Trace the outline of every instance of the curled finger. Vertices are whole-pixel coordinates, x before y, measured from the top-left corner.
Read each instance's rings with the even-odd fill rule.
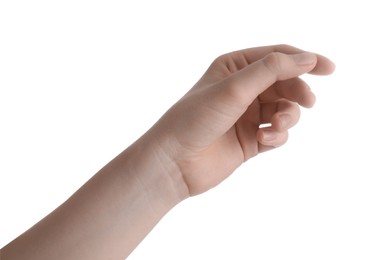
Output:
[[[260,101],[264,103],[269,102],[273,102],[282,99],[286,99],[297,103],[302,106],[310,108],[314,105],[315,101],[315,97],[307,83],[300,78],[296,77],[291,79],[277,82],[265,91],[261,93],[259,97]]]
[[[270,129],[271,128],[276,131],[284,131],[292,127],[299,121],[300,115],[300,110],[299,106],[295,103],[287,100],[280,100],[280,101],[269,103],[262,104],[261,115],[261,124],[271,123]]]
[[[258,141],[258,152],[260,153],[276,148],[285,144],[288,139],[288,131],[279,132],[274,130],[275,129],[267,128],[262,128],[257,131],[256,137]]]

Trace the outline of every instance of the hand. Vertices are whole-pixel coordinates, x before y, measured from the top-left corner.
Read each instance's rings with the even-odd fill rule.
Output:
[[[195,86],[156,123],[146,134],[104,167],[64,203],[34,226],[2,249],[0,253],[6,259],[124,259],[150,231],[166,212],[188,196],[201,193],[215,186],[231,174],[240,164],[261,152],[280,146],[286,142],[288,129],[297,123],[300,114],[298,105],[311,107],[315,99],[309,88],[298,76],[305,73],[330,74],[335,66],[327,59],[319,55],[304,52],[289,46],[274,46],[243,50],[219,57]],[[264,129],[258,127],[264,123],[271,123],[270,127]]]
[[[324,75],[332,73],[334,69],[334,64],[326,58],[317,54],[308,53],[293,47],[284,45],[247,49],[223,55],[216,59],[198,83],[176,104],[167,112],[154,128],[157,140],[166,140],[161,143],[167,155],[174,161],[182,175],[190,195],[195,195],[203,192],[215,186],[225,179],[239,166],[245,161],[259,153],[281,146],[288,140],[288,129],[296,124],[300,116],[300,110],[299,105],[306,107],[312,107],[315,101],[315,97],[306,83],[298,77],[305,73]],[[271,123],[270,127],[260,128],[263,123]]]

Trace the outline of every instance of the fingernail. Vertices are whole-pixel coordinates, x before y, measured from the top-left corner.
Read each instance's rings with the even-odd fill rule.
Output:
[[[297,65],[302,66],[306,65],[310,65],[314,63],[315,63],[316,59],[316,55],[312,53],[304,52],[306,53],[303,53],[292,55],[294,60]]]
[[[292,122],[292,119],[290,115],[288,114],[282,114],[280,115],[279,116],[279,117],[281,121],[281,128],[286,129],[290,127]]]
[[[265,130],[264,132],[263,130],[263,140],[266,141],[272,141],[276,139],[276,133],[273,131],[269,130]]]

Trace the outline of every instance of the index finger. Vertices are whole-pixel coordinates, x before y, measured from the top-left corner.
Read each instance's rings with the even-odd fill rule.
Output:
[[[286,54],[297,54],[305,52],[304,50],[285,44],[280,45],[264,46],[260,47],[250,48],[237,51],[226,54],[221,57],[222,63],[224,59],[226,63],[227,62],[231,62],[235,63],[236,67],[240,67],[240,69],[263,58],[270,53],[274,52],[278,52]],[[330,74],[334,71],[335,67],[334,63],[326,57],[322,55],[314,53],[317,57],[317,63],[315,67],[308,73],[318,75],[326,75]],[[245,66],[242,65],[245,64]]]

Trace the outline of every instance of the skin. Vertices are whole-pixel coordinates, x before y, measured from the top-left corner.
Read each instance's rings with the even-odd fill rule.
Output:
[[[166,112],[151,129],[96,174],[64,203],[30,229],[0,250],[2,260],[21,259],[125,259],[167,212],[180,202],[190,197],[204,192],[216,186],[225,179],[244,162],[260,153],[271,150],[284,144],[288,138],[288,130],[298,122],[300,115],[300,106],[312,107],[316,98],[306,83],[298,77],[306,73],[326,76],[334,71],[334,64],[326,58],[317,54],[305,52],[291,46],[279,45],[247,49],[223,55],[217,58],[193,88]],[[263,123],[271,123],[270,127],[258,128]]]

